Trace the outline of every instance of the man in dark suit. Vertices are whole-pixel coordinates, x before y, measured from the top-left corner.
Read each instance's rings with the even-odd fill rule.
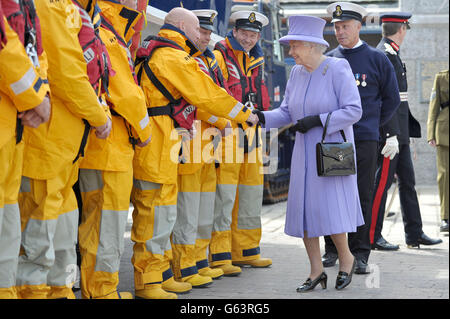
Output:
[[[432,239],[425,235],[422,229],[422,220],[415,185],[414,169],[411,157],[410,146],[410,138],[421,138],[420,124],[411,114],[408,103],[407,81],[406,68],[400,57],[400,47],[410,27],[408,21],[411,17],[411,13],[403,12],[384,13],[380,16],[382,24],[382,38],[377,47],[388,57],[395,70],[401,102],[392,119],[380,128],[380,149],[389,143],[398,144],[400,152],[393,158],[383,156],[379,151],[374,198],[372,208],[372,219],[370,229],[370,237],[372,249],[387,250],[398,250],[400,246],[391,244],[385,240],[381,234],[388,190],[391,185],[396,173],[398,180],[400,201],[406,239],[406,244],[410,247],[418,247],[422,245],[434,245],[442,242],[442,239]]]

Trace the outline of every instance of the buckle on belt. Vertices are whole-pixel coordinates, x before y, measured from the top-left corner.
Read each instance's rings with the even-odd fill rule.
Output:
[[[257,98],[256,93],[252,92],[249,92],[246,97],[247,104],[248,102],[252,104],[256,104],[257,102]]]

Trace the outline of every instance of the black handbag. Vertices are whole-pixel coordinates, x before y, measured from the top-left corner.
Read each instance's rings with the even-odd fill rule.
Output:
[[[316,152],[317,170],[318,176],[344,176],[351,175],[356,173],[353,144],[347,141],[343,130],[339,130],[345,142],[332,142],[326,143],[324,142],[328,124],[331,116],[330,112],[327,117],[323,132],[322,138],[321,142],[316,144]]]

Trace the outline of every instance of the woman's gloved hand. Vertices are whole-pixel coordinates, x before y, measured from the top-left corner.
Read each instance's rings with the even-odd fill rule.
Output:
[[[314,116],[307,116],[297,121],[297,125],[296,123],[291,129],[295,131],[297,131],[304,134],[312,128],[318,126],[322,126],[322,125],[319,114]]]

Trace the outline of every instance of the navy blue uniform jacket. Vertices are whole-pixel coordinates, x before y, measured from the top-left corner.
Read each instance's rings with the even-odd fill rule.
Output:
[[[353,49],[346,49],[340,46],[327,53],[327,55],[347,59],[355,76],[355,80],[360,81],[358,86],[363,112],[362,117],[359,122],[353,125],[355,141],[380,141],[380,128],[388,122],[392,117],[400,104],[400,96],[396,77],[394,69],[391,63],[384,53],[376,49],[369,46],[365,41],[362,45]],[[399,128],[397,127],[391,134],[394,135],[399,135]]]

